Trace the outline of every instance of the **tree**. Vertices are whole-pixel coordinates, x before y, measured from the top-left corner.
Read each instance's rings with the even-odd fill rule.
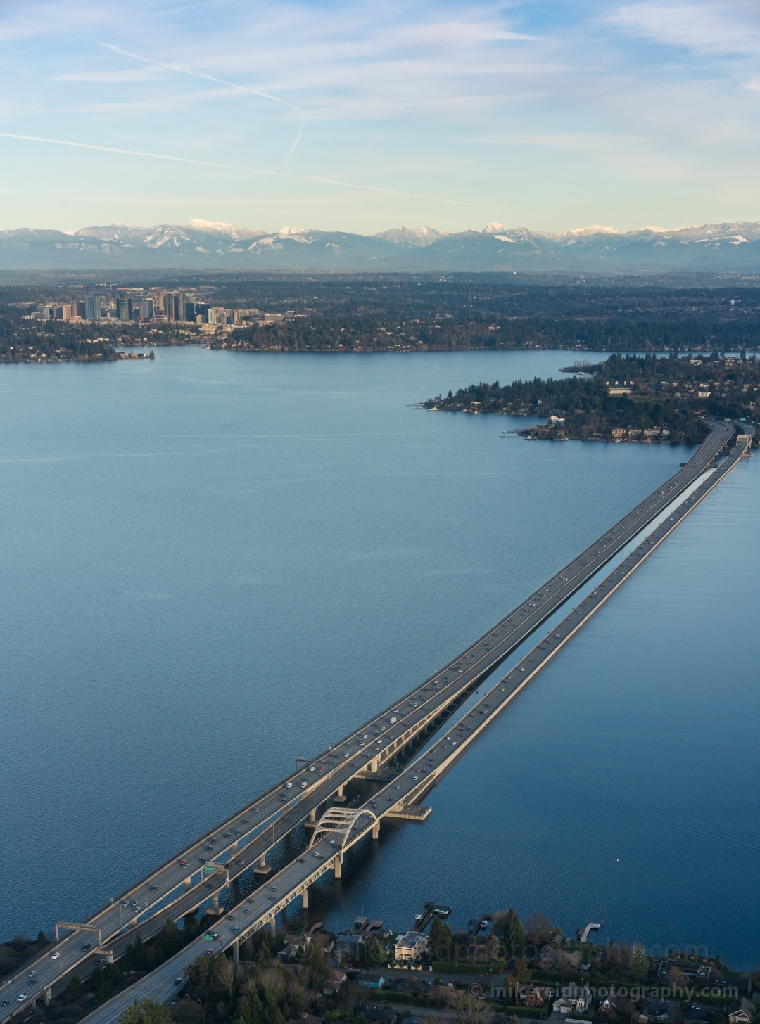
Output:
[[[688,982],[684,973],[676,966],[669,968],[666,978],[668,985],[673,989],[677,988],[684,989],[688,986]]]
[[[551,920],[547,915],[539,913],[533,913],[527,919],[525,923],[524,930],[525,935],[530,943],[534,945],[540,945],[550,940],[553,933],[553,926]]]
[[[497,936],[492,934],[487,940],[486,949],[489,962],[499,959],[501,948],[501,944]]]
[[[510,908],[508,912],[503,931],[504,941],[511,956],[518,955],[522,953],[525,947],[525,936],[523,928],[518,916],[514,908]]]
[[[80,999],[84,992],[84,984],[77,974],[73,974],[70,979],[64,994],[68,1002],[73,1002]]]
[[[508,984],[512,987],[522,986],[528,984],[531,979],[531,972],[524,957],[516,961],[513,971],[508,977]]]
[[[308,987],[313,990],[321,989],[330,975],[331,971],[322,947],[312,941],[307,948],[304,959],[305,972]]]
[[[443,922],[436,914],[433,918],[429,935],[429,945],[433,959],[448,961],[451,960],[451,952],[453,941],[453,935],[448,924]]]
[[[285,1024],[285,1018],[279,1006],[278,998],[273,993],[268,990],[265,994],[266,1010],[266,1016],[270,1024]]]
[[[634,978],[639,981],[645,980],[649,974],[650,966],[650,959],[646,954],[642,946],[635,944],[629,960],[629,968]]]
[[[481,1024],[484,1013],[485,1007],[484,1003],[475,996],[466,992],[461,996],[452,1004],[456,1017],[457,1024]]]
[[[366,953],[367,964],[371,967],[375,967],[386,963],[388,959],[388,955],[385,949],[375,937],[367,944]]]
[[[221,993],[232,997],[235,985],[235,965],[220,951],[214,959],[213,966],[213,978],[215,986]]]
[[[172,1024],[172,1019],[167,1007],[150,999],[146,999],[141,1001],[135,1000],[132,1005],[123,1011],[119,1018],[120,1024]]]
[[[241,997],[238,1001],[237,1008],[237,1021],[240,1024],[264,1024],[264,1009],[258,994],[254,991],[249,995]]]
[[[197,985],[203,984],[207,981],[210,970],[209,958],[204,955],[200,955],[191,965],[184,970],[192,984]]]

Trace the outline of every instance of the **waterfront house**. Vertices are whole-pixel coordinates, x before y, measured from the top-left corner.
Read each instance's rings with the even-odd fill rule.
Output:
[[[729,1024],[749,1024],[756,1019],[760,1019],[760,1013],[757,1012],[752,1002],[745,998],[741,998],[730,1005],[728,1017]]]
[[[428,940],[427,936],[413,930],[408,932],[403,936],[399,936],[396,940],[394,951],[395,960],[403,962],[415,962],[420,960],[427,951],[428,947]]]

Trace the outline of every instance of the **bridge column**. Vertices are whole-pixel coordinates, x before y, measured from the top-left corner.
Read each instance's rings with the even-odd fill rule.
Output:
[[[334,798],[334,803],[342,803],[346,802],[346,797],[344,793],[344,786],[342,783],[338,788],[337,792]]]
[[[378,757],[374,757],[370,763],[370,772],[376,773],[378,769]]]
[[[372,826],[372,839],[375,840],[379,839],[380,829],[380,822],[378,821]]]
[[[184,890],[186,893],[190,889],[192,884],[191,879],[189,876],[188,878],[184,879]]]
[[[237,966],[240,962],[239,949],[239,940],[236,939],[233,944],[233,955],[234,962]]]
[[[276,918],[272,917],[269,922],[271,931],[274,936],[276,933],[276,924],[275,919]]]
[[[316,808],[313,808],[309,813],[309,821],[312,822],[316,822]]]
[[[46,987],[43,994],[44,1000],[44,1004],[46,1007],[50,1005],[52,992],[51,991],[51,987]]]
[[[237,855],[238,851],[238,842],[239,841],[235,840],[232,845],[231,849],[231,853],[233,857]]]
[[[271,873],[272,869],[266,862],[266,853],[262,854],[258,863],[253,869],[254,875],[259,875],[266,876]]]
[[[337,854],[333,862],[334,876],[337,880],[342,878],[342,854]]]
[[[303,891],[302,896],[302,907],[305,911],[309,906],[309,895],[308,888]]]

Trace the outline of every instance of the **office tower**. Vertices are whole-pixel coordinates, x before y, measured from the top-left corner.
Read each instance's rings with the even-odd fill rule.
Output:
[[[164,296],[164,310],[167,320],[172,321],[175,319],[175,297],[173,293],[166,293]]]
[[[131,298],[127,295],[123,296],[119,296],[117,300],[117,306],[118,318],[123,321],[130,320],[132,315],[132,305]]]
[[[153,319],[154,311],[154,306],[153,299],[148,298],[140,301],[140,316],[141,320],[149,320]]]
[[[101,301],[99,296],[89,295],[85,299],[85,311],[84,315],[87,320],[95,320],[100,319],[101,311]]]

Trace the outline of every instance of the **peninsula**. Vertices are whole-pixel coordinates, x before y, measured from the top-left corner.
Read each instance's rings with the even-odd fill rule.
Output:
[[[518,432],[528,438],[683,443],[698,443],[709,433],[708,417],[754,423],[760,399],[760,364],[754,356],[727,357],[716,352],[696,357],[621,356],[615,353],[598,365],[578,362],[562,371],[573,375],[566,379],[519,381],[507,385],[479,383],[426,401],[422,406],[431,411],[453,411],[474,414],[487,413],[546,418],[543,424],[533,424]]]

